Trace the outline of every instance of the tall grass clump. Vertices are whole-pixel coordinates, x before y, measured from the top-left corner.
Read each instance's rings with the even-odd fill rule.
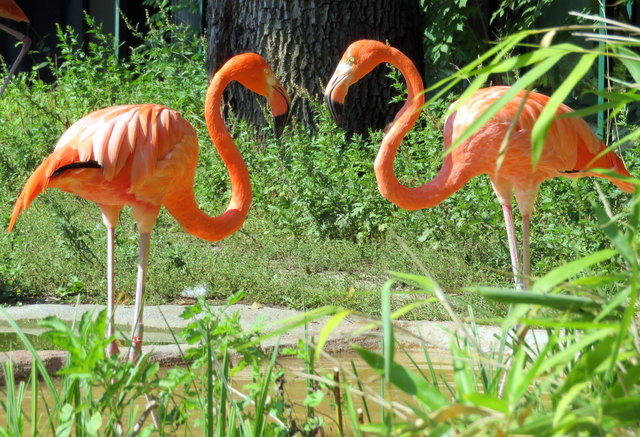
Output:
[[[293,407],[285,397],[284,373],[276,361],[279,350],[277,341],[272,353],[267,353],[260,347],[258,327],[246,330],[241,327],[238,314],[230,312],[229,307],[243,297],[239,294],[230,297],[222,309],[213,309],[204,301],[185,308],[182,317],[191,322],[183,331],[175,334],[176,345],[181,345],[186,366],[161,370],[158,362],[152,362],[150,354],[143,354],[135,365],[118,357],[107,358],[105,348],[113,339],[104,337],[107,322],[105,311],[84,313],[71,327],[54,316],[43,319],[38,325],[46,330],[42,335],[67,352],[66,364],[55,376],[48,374],[31,343],[21,330],[0,307],[0,312],[13,327],[35,359],[34,365],[26,381],[16,381],[12,361],[3,364],[3,397],[0,403],[0,436],[34,435],[123,436],[152,435],[283,436],[303,430],[317,429],[324,422],[317,417],[306,418],[293,411]],[[301,323],[295,321],[287,325],[288,329]]]

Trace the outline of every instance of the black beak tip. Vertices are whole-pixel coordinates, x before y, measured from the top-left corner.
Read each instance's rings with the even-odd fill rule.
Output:
[[[325,96],[325,101],[329,109],[331,116],[338,127],[343,128],[343,109],[344,105],[336,101],[332,100],[330,93]]]
[[[274,117],[274,134],[276,138],[280,138],[284,130],[285,125],[287,124],[288,118],[288,112]]]

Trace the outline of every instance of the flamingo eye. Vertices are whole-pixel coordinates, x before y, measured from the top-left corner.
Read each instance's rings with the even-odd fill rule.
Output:
[[[350,64],[354,64],[356,60],[354,56],[350,56],[352,57],[349,57],[347,61],[349,65]]]

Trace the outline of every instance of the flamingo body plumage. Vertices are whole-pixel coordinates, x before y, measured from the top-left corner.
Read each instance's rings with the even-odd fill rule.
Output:
[[[191,125],[177,112],[161,105],[145,104],[109,107],[92,112],[73,124],[60,138],[53,152],[36,170],[29,179],[17,201],[9,226],[10,231],[21,211],[27,209],[34,198],[48,188],[58,188],[104,206],[121,207],[127,205],[143,211],[159,210],[167,193],[177,180],[187,177],[198,157],[198,143],[196,134]],[[147,226],[143,226],[142,232],[152,230]]]
[[[509,243],[512,268],[518,288],[524,286],[524,278],[529,275],[529,222],[539,185],[546,180],[557,177],[574,178],[596,176],[608,179],[626,192],[633,192],[635,185],[622,179],[630,175],[621,159],[612,150],[595,159],[606,147],[591,130],[585,121],[578,117],[555,118],[547,135],[541,157],[534,168],[531,157],[531,131],[549,97],[539,93],[522,91],[470,137],[445,156],[440,171],[432,180],[419,187],[409,187],[400,183],[394,173],[395,156],[403,138],[415,123],[424,104],[423,82],[413,63],[399,51],[378,41],[360,39],[348,47],[326,87],[325,97],[336,122],[342,118],[340,113],[349,87],[381,63],[390,63],[398,68],[407,82],[408,98],[384,136],[374,164],[378,188],[383,196],[403,209],[416,210],[435,206],[463,187],[473,176],[488,174],[503,209]],[[510,88],[502,85],[478,90],[448,117],[444,125],[444,142],[445,150],[451,147],[470,125]],[[512,214],[512,199],[514,193],[523,218],[523,249],[522,270],[518,253]],[[591,170],[600,168],[613,171],[623,178],[602,175]],[[558,116],[572,112],[568,106],[561,104],[557,111]],[[505,138],[509,139],[504,155],[499,163],[502,143]],[[509,131],[521,105],[521,111],[509,137]]]
[[[27,181],[14,207],[8,230],[12,230],[20,213],[28,208],[34,199],[48,188],[58,188],[99,204],[107,231],[108,270],[107,275],[109,326],[108,336],[114,335],[113,320],[113,239],[120,212],[124,206],[130,206],[141,236],[133,338],[130,359],[134,361],[141,348],[143,328],[142,320],[143,298],[150,235],[161,207],[165,206],[188,233],[210,241],[221,240],[239,229],[245,221],[251,201],[251,186],[248,169],[225,126],[220,110],[223,90],[234,79],[251,90],[267,98],[276,119],[276,136],[281,133],[289,107],[290,99],[263,58],[255,53],[245,53],[228,60],[214,76],[208,88],[205,104],[205,118],[210,135],[229,173],[232,192],[227,210],[217,217],[210,217],[198,208],[193,191],[194,180],[198,158],[198,140],[193,127],[177,112],[164,106],[152,104],[113,106],[95,111],[75,122],[60,138],[53,152],[36,169]],[[107,350],[110,355],[117,353],[117,348],[113,342]]]

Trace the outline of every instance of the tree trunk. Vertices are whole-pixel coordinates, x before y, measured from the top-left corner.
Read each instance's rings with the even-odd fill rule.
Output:
[[[402,51],[413,60],[420,72],[424,74],[423,35],[423,15],[417,0],[215,0],[208,2],[208,70],[211,75],[228,59],[238,53],[253,51],[263,55],[292,97],[291,114],[298,122],[308,126],[314,126],[315,105],[320,103],[324,85],[331,75],[348,44],[358,39],[375,39],[387,42]],[[345,109],[346,128],[350,131],[364,133],[370,128],[382,128],[391,121],[399,106],[389,104],[391,97],[397,93],[391,89],[386,68],[379,68],[350,89]],[[228,90],[227,101],[238,116],[259,125],[264,125],[263,111],[257,99],[237,86]]]

